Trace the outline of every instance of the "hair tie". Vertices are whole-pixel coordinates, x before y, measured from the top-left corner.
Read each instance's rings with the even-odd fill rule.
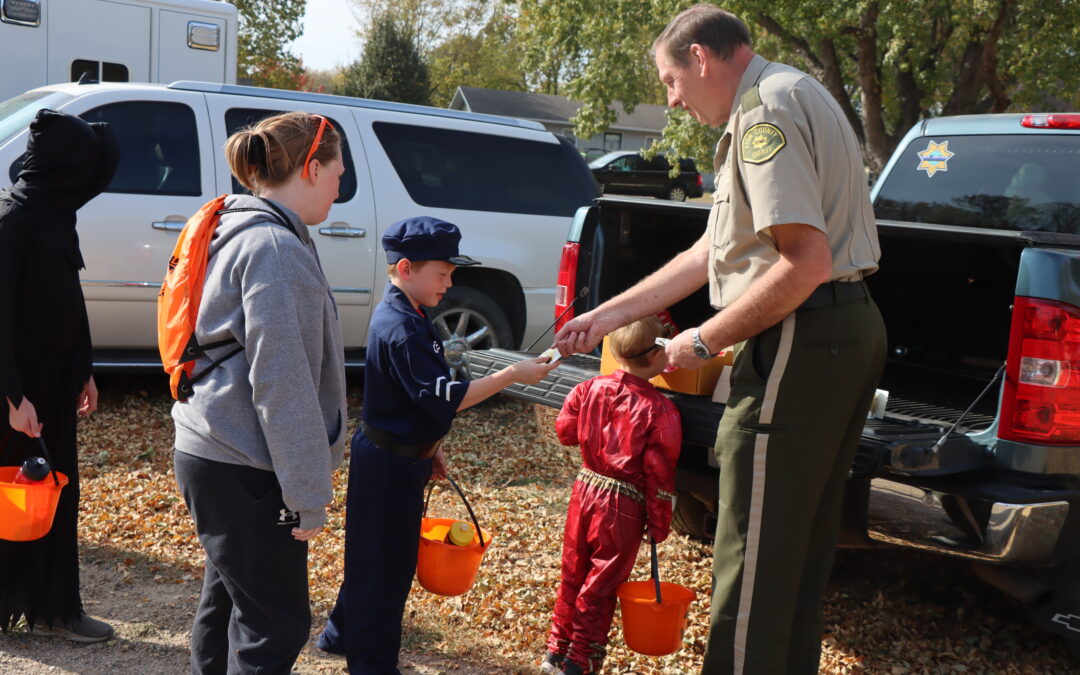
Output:
[[[267,165],[267,157],[265,140],[261,134],[253,132],[248,149],[248,159],[249,163],[258,168],[265,168]]]

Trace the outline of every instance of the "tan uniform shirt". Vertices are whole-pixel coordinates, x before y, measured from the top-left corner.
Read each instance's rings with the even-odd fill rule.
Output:
[[[740,82],[729,122],[717,147],[714,163],[716,173],[714,201],[706,233],[712,246],[708,272],[711,304],[718,309],[728,306],[780,259],[769,227],[800,222],[822,230],[828,237],[832,255],[832,280],[855,281],[876,270],[880,251],[866,176],[856,136],[836,101],[820,83],[800,70],[754,55]]]

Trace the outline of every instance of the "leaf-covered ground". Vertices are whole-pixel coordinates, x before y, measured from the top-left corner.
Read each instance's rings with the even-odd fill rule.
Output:
[[[91,613],[116,612],[120,637],[106,644],[74,647],[46,639],[14,635],[0,638],[0,670],[7,672],[104,672],[179,672],[202,573],[202,553],[172,474],[170,402],[161,379],[154,377],[102,377],[102,408],[80,426],[84,484],[81,528],[85,593]],[[461,415],[447,443],[453,476],[466,491],[483,525],[495,533],[474,588],[459,598],[434,597],[415,584],[406,613],[403,671],[426,673],[533,673],[542,653],[559,575],[562,528],[570,487],[579,464],[576,449],[561,448],[551,431],[555,412],[501,396]],[[975,579],[961,562],[898,549],[840,552],[826,599],[822,667],[823,673],[1074,673],[1062,641],[1027,626],[1021,609]],[[662,658],[635,655],[623,644],[619,614],[613,627],[606,673],[693,673],[699,670],[706,637],[711,556],[707,545],[675,534],[660,546],[661,576],[697,591],[682,650]],[[346,470],[335,475],[336,494],[328,528],[312,544],[309,569],[314,635],[320,630],[334,601],[341,576]],[[344,660],[323,654],[309,645],[296,666],[299,673],[344,672]],[[466,512],[448,486],[436,489],[430,514],[464,518]],[[350,388],[350,430],[356,426],[361,393],[355,381]],[[643,548],[633,578],[648,577],[647,551]],[[61,649],[76,650],[68,661],[57,655]]]

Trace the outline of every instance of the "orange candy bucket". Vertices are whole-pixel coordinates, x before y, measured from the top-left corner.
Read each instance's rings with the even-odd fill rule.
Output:
[[[475,526],[472,542],[464,547],[447,543],[443,541],[456,519],[422,517],[416,575],[421,586],[430,592],[445,596],[455,596],[463,594],[469,590],[475,581],[483,555],[491,543],[491,533],[481,528],[464,494],[455,482],[447,476],[448,480],[461,497]],[[429,489],[424,509],[425,515],[431,493]]]
[[[694,591],[678,584],[659,581],[655,542],[651,542],[653,580],[626,582],[618,587],[617,592],[622,612],[624,640],[629,648],[638,653],[653,656],[661,656],[674,653],[681,647],[688,616],[690,603],[695,599]]]
[[[0,539],[12,541],[27,541],[39,539],[47,534],[52,526],[61,489],[70,482],[66,474],[53,470],[49,479],[37,484],[17,484],[13,482],[19,470],[19,466],[0,466]],[[48,459],[48,454],[43,441],[38,437],[39,443]]]

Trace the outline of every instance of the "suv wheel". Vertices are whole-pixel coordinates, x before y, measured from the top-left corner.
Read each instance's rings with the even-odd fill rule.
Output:
[[[672,528],[676,531],[699,540],[710,541],[714,538],[716,521],[715,516],[711,514],[705,503],[689,492],[679,491],[677,497],[674,511],[672,515]]]
[[[683,202],[687,200],[687,190],[680,184],[674,184],[669,189],[667,195],[667,200]]]
[[[463,286],[451,288],[432,313],[432,321],[443,342],[444,354],[455,380],[467,374],[466,356],[470,350],[500,347],[510,347],[512,343],[512,334],[509,322],[501,308],[487,294],[472,288]]]

